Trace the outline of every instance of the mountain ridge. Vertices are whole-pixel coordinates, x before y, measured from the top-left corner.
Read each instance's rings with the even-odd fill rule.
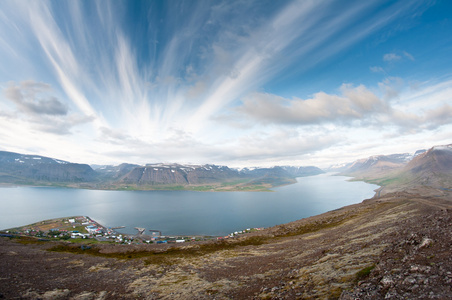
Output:
[[[302,167],[288,166],[267,168],[237,169],[210,164],[199,165],[154,163],[143,165],[130,164],[124,163],[117,166],[105,165],[94,165],[80,164],[43,156],[0,151],[0,183],[24,185],[53,185],[80,188],[105,189],[136,189],[141,190],[164,189],[178,189],[207,190],[211,191],[218,190],[236,190],[263,191],[273,187],[296,182],[295,178],[323,173],[325,171],[313,166]]]

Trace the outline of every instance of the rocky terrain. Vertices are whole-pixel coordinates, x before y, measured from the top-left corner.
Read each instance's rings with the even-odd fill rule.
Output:
[[[237,239],[212,243],[194,242],[182,246],[170,245],[110,245],[98,244],[87,250],[80,244],[58,243],[22,238],[1,237],[0,296],[7,299],[339,299],[452,299],[452,259],[450,255],[452,243],[452,196],[450,191],[427,189],[423,192],[419,189],[414,192],[407,191],[388,194],[317,216],[247,234]]]

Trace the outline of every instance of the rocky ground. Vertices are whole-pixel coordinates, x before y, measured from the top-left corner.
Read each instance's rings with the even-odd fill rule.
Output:
[[[452,299],[452,194],[446,191],[417,189],[410,192],[386,193],[362,203],[247,235],[237,240],[212,244],[193,244],[180,246],[158,245],[125,246],[121,245],[103,245],[84,250],[79,245],[0,237],[0,298],[7,299]]]

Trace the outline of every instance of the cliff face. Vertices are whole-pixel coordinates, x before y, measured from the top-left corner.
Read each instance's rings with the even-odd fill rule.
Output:
[[[0,151],[0,178],[2,182],[15,183],[20,183],[33,181],[44,182],[87,182],[95,180],[97,175],[89,165],[72,163],[60,160],[34,155],[26,155],[9,152]]]
[[[175,185],[202,184],[220,182],[240,177],[239,176],[238,172],[230,169],[228,167],[211,165],[196,166],[190,165],[180,165],[176,164],[172,165],[166,165],[158,164],[156,165],[148,165],[145,167],[136,167],[120,179],[121,184],[122,183],[144,185],[159,185],[157,184]]]
[[[182,173],[180,169],[161,168],[161,169],[149,167],[136,167],[122,178],[119,182],[125,183],[132,184],[148,184],[152,185],[161,184],[180,184],[184,185],[189,183],[187,182],[186,174]]]

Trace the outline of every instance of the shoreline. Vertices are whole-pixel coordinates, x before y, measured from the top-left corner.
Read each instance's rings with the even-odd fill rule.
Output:
[[[120,245],[79,239],[74,243],[44,239],[18,238],[1,237],[0,242],[5,257],[2,268],[4,283],[2,294],[7,298],[36,299],[58,294],[63,298],[74,298],[88,295],[110,298],[176,298],[205,299],[220,298],[261,299],[278,298],[361,299],[367,295],[374,299],[383,299],[386,295],[424,299],[432,295],[442,299],[451,294],[452,268],[450,261],[450,228],[452,220],[451,191],[439,197],[429,189],[423,192],[417,188],[388,194],[310,217],[272,227],[225,242],[218,241],[183,244],[143,244]]]
[[[90,208],[98,202],[89,201],[91,202],[82,201],[73,208],[71,205],[67,206],[64,201],[57,201],[56,207],[62,207],[58,214],[50,213],[38,213],[42,210],[37,209],[35,213],[29,213],[26,217],[19,219],[12,219],[5,215],[4,224],[1,228],[10,228],[24,226],[23,224],[31,224],[31,223],[75,213],[78,214],[95,215],[94,218],[99,218],[104,221],[105,227],[111,226],[126,225],[127,229],[122,229],[116,230],[118,234],[135,236],[137,232],[133,229],[137,225],[145,227],[168,231],[171,236],[183,235],[186,236],[190,235],[197,236],[224,236],[228,235],[232,232],[239,231],[249,227],[268,227],[293,221],[343,207],[345,205],[355,203],[359,203],[366,199],[372,198],[376,196],[375,188],[366,188],[365,194],[357,194],[358,197],[353,197],[351,193],[348,197],[341,197],[347,200],[337,202],[334,204],[327,204],[330,202],[326,202],[322,209],[319,207],[315,209],[309,209],[308,204],[304,205],[304,201],[297,200],[299,195],[295,193],[299,190],[298,185],[304,190],[311,186],[311,180],[313,183],[330,179],[326,178],[317,180],[316,179],[304,180],[308,177],[297,177],[298,183],[275,188],[272,192],[278,192],[269,194],[243,193],[234,197],[235,194],[224,193],[207,195],[209,194],[185,194],[184,192],[176,193],[171,193],[171,191],[161,191],[162,197],[175,197],[180,200],[176,203],[184,203],[184,197],[188,197],[197,203],[202,203],[203,199],[209,203],[208,207],[212,206],[216,207],[218,204],[210,204],[214,199],[218,199],[231,200],[232,205],[238,205],[237,201],[243,198],[251,198],[253,205],[248,211],[253,214],[254,206],[260,212],[260,207],[262,203],[269,203],[272,207],[279,204],[275,200],[279,199],[280,195],[287,195],[287,201],[283,202],[303,209],[303,211],[288,214],[290,217],[282,217],[285,215],[279,214],[275,222],[266,221],[262,222],[257,218],[250,219],[245,222],[235,221],[233,215],[231,221],[227,221],[227,226],[222,226],[220,230],[216,230],[216,225],[212,224],[206,226],[178,227],[176,225],[166,226],[162,223],[163,228],[158,228],[163,219],[151,213],[147,219],[151,218],[154,221],[148,222],[143,222],[143,220],[135,222],[133,216],[128,215],[124,218],[122,213],[116,213],[107,218],[106,212],[98,213]],[[83,192],[72,192],[68,189],[62,189],[58,192],[59,189],[39,189],[34,190],[30,189],[25,189],[20,193],[20,188],[24,186],[20,186],[17,192],[7,192],[5,189],[5,195],[27,195],[23,202],[35,206],[36,201],[28,201],[27,198],[33,200],[34,195],[45,195],[49,193],[50,197],[65,197],[65,195],[72,196],[66,199],[76,199],[76,195]],[[108,210],[114,207],[124,207],[128,206],[127,201],[122,201],[124,197],[137,197],[145,199],[152,197],[153,193],[137,193],[136,196],[134,194],[108,193],[96,192],[102,194],[97,194],[94,190],[92,195],[102,195],[102,207]],[[333,179],[338,176],[331,176],[329,174],[322,174],[320,175],[310,176],[311,178],[318,177],[330,177],[333,181],[338,183],[340,188],[344,183],[347,187],[348,184],[343,176],[339,176],[341,179]],[[197,221],[190,214],[191,209],[187,207],[186,213],[187,215],[186,219]],[[22,212],[23,208],[12,205],[10,211],[12,209],[18,213]],[[86,195],[87,199],[98,199],[87,195],[92,194],[86,190],[82,195]],[[225,212],[220,214],[223,218],[232,214]],[[168,216],[172,223],[177,222],[174,217]],[[122,220],[125,224],[117,224],[118,220]],[[209,210],[201,215],[210,215]],[[264,215],[268,213],[268,209],[263,211]],[[354,187],[351,192],[355,193],[356,189]],[[34,199],[44,199],[41,196]],[[114,200],[111,205],[109,200]],[[333,195],[335,198],[335,193],[328,193]],[[86,208],[80,205],[88,205]],[[331,196],[324,195],[323,198]],[[144,205],[146,203],[136,202]],[[196,216],[199,215],[195,213],[192,215]],[[63,209],[63,207],[68,207],[68,209]],[[173,230],[175,229],[183,229],[181,230]],[[164,231],[163,234],[168,235]],[[307,181],[307,184],[302,183]],[[34,193],[39,191],[39,194]],[[232,201],[233,198],[237,200]],[[283,208],[284,212],[287,210]],[[35,216],[40,218],[32,217]]]
[[[134,229],[138,231],[136,234],[122,233],[116,230],[125,228],[125,226],[107,227],[88,216],[74,216],[70,217],[54,218],[36,222],[31,224],[0,230],[0,234],[13,235],[19,237],[26,236],[40,238],[49,238],[57,240],[73,240],[78,243],[80,239],[95,240],[99,242],[114,242],[118,244],[140,244],[145,243],[150,244],[154,243],[158,244],[177,243],[181,243],[197,241],[202,241],[223,240],[237,237],[244,234],[262,230],[265,228],[249,228],[244,230],[236,231],[227,235],[169,235],[171,236],[164,235],[158,230],[148,230],[151,234],[146,233],[146,228],[141,228],[135,227]],[[154,234],[158,231],[159,235]]]

